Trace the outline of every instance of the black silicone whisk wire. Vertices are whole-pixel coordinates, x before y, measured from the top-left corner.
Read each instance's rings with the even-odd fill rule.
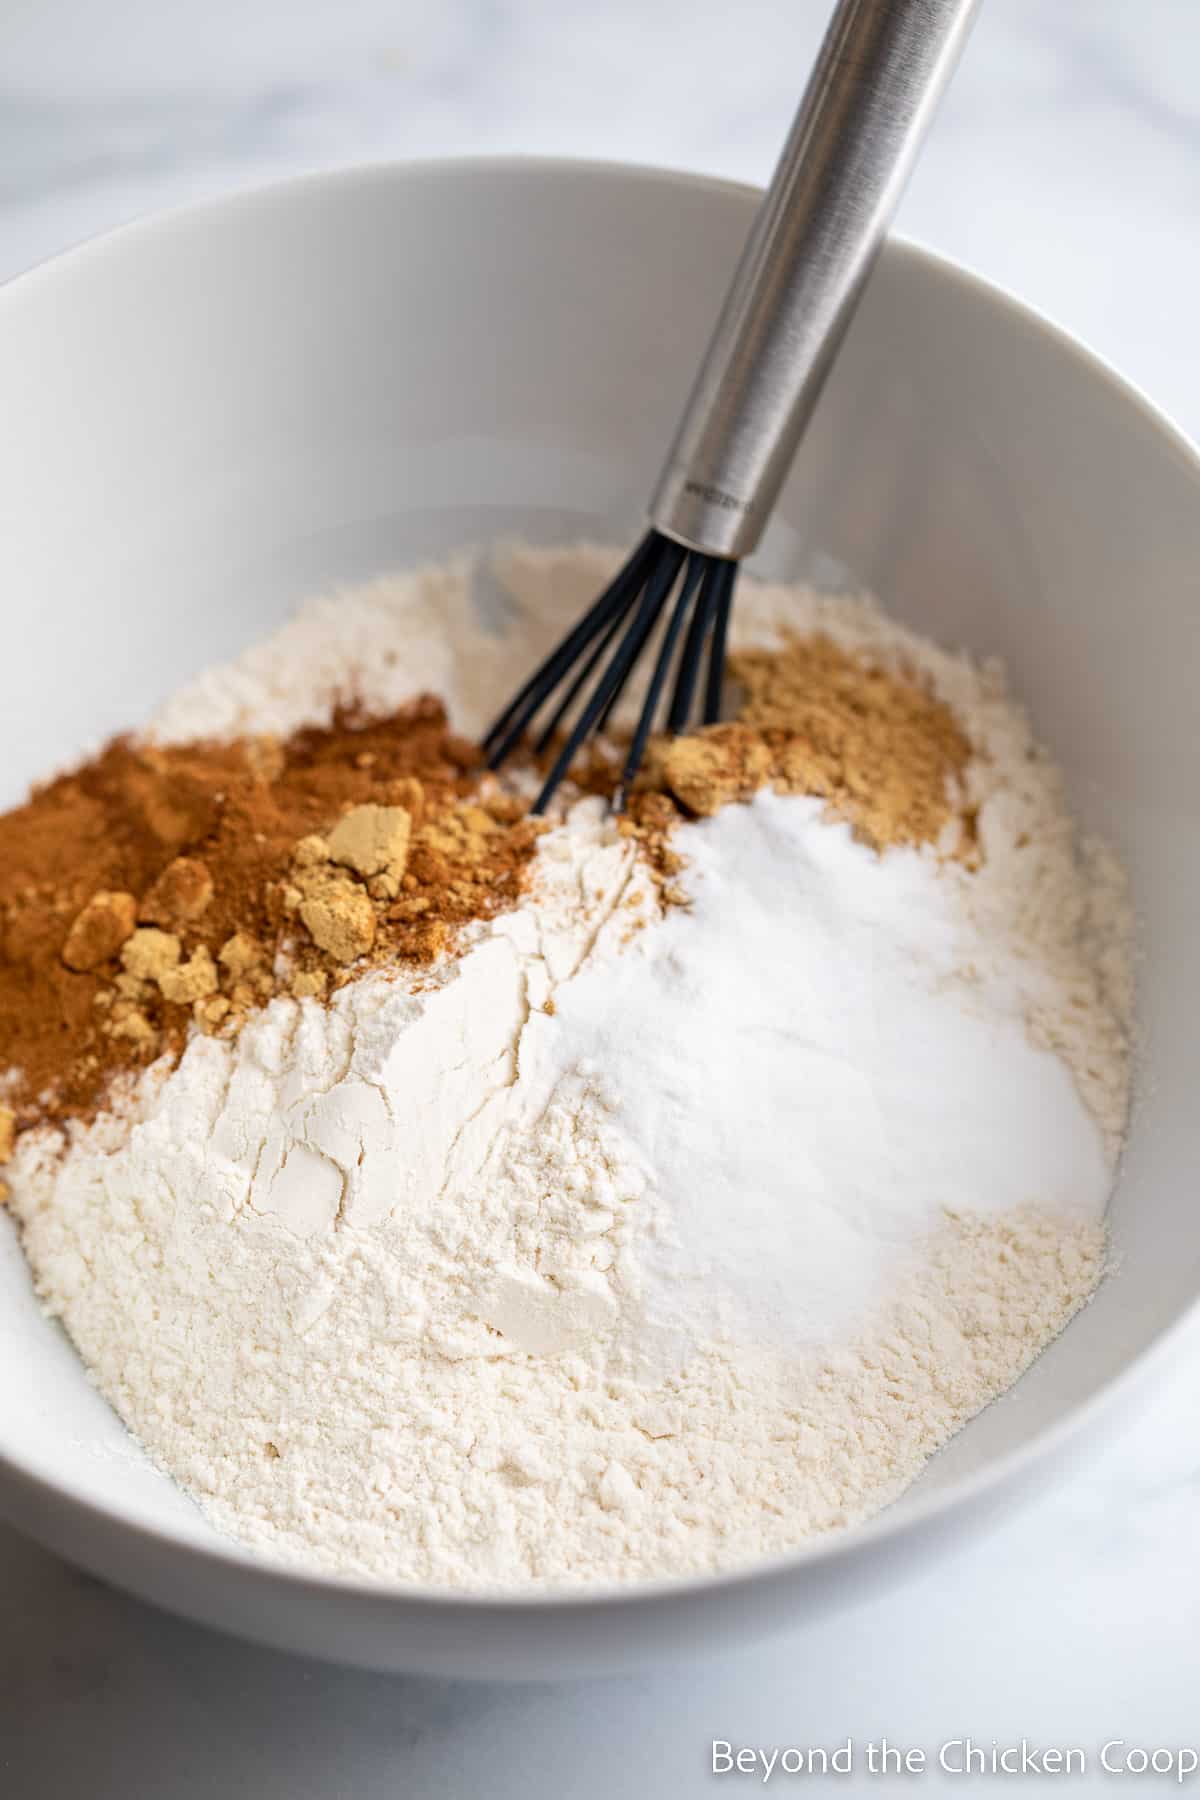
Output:
[[[551,700],[554,708],[539,725],[533,748],[540,754],[550,747],[575,707],[579,706],[532,810],[542,814],[588,736],[603,729],[675,594],[613,801],[619,811],[639,768],[673,671],[674,677],[663,730],[679,734],[692,722],[701,670],[707,661],[700,708],[701,723],[712,724],[720,718],[726,643],[738,563],[687,548],[653,529],[649,531],[612,581],[573,628],[516,693],[482,740],[489,768],[497,768],[526,736]]]

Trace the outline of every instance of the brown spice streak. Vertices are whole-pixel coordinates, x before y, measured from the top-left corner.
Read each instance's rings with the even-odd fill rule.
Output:
[[[303,924],[304,887],[317,867],[337,948],[353,945],[343,929],[347,913],[371,916],[369,963],[400,960],[426,964],[449,945],[458,927],[513,905],[535,845],[537,827],[479,766],[476,747],[450,732],[441,702],[425,696],[387,719],[368,719],[343,710],[328,729],[303,729],[281,743],[256,740],[160,748],[119,738],[82,766],[35,791],[27,804],[0,818],[0,1070],[16,1071],[4,1093],[18,1130],[38,1119],[93,1116],[113,1075],[182,1048],[190,1023],[227,1035],[277,991],[324,994],[348,977],[347,963],[321,947]],[[384,807],[341,835],[343,862],[296,863],[299,843],[331,833],[356,806]],[[369,878],[354,869],[363,842],[380,847]],[[282,975],[274,963],[282,946],[291,946]]]

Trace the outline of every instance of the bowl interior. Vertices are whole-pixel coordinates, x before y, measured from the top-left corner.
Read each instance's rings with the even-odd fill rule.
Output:
[[[0,390],[9,427],[0,438],[0,567],[8,656],[0,786],[3,803],[102,734],[140,720],[181,680],[273,627],[307,594],[513,529],[541,541],[630,538],[754,207],[753,195],[717,184],[602,168],[502,164],[372,172],[296,185],[126,232],[33,274],[0,295]],[[1013,1392],[968,1428],[888,1517],[899,1524],[926,1494],[948,1490],[1093,1396],[1192,1302],[1200,1285],[1200,1217],[1188,1188],[1200,1154],[1196,1036],[1200,839],[1193,824],[1200,755],[1192,720],[1200,681],[1200,476],[1186,448],[1090,360],[1009,303],[906,246],[885,252],[758,562],[769,573],[862,581],[902,617],[943,640],[1002,655],[1067,775],[1082,818],[1119,845],[1133,873],[1146,953],[1141,972],[1142,1063],[1136,1116],[1112,1213],[1121,1272]],[[190,1505],[141,1459],[33,1298],[11,1224],[0,1220],[0,1362],[23,1373],[0,1397],[0,1455],[68,1493],[195,1543],[216,1541]]]

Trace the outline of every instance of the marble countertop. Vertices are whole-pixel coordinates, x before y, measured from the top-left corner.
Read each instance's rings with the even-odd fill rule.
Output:
[[[688,1795],[709,1791],[711,1740],[780,1746],[888,1738],[926,1750],[952,1738],[1085,1746],[1200,1743],[1193,1594],[1200,1579],[1200,1320],[1141,1420],[1047,1499],[897,1593],[752,1651],[634,1680],[522,1688],[365,1676],[258,1651],[159,1614],[83,1576],[0,1527],[0,1793],[23,1797],[256,1795],[261,1800],[390,1800],[401,1795]],[[465,0],[208,0],[203,9],[173,0],[15,0],[0,12],[0,277],[133,215],[302,170],[380,157],[517,150],[651,161],[758,181],[766,179],[828,10],[819,0]],[[1007,286],[1090,342],[1192,433],[1200,433],[1200,354],[1193,326],[1200,286],[1200,25],[1193,0],[990,0],[902,211],[901,228]],[[848,1794],[896,1784],[860,1773],[828,1785]],[[1024,1776],[1020,1791],[1039,1793],[1055,1779]],[[1075,1790],[1119,1779],[1089,1773]],[[1117,1792],[1151,1785],[1125,1775]]]

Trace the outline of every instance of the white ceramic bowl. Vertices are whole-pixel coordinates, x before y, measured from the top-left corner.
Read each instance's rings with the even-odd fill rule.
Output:
[[[282,1573],[226,1544],[139,1454],[87,1382],[67,1342],[38,1312],[11,1225],[0,1220],[0,1507],[15,1523],[88,1568],[193,1617],[286,1647],[370,1665],[492,1676],[577,1675],[732,1640],[820,1612],[935,1555],[1064,1470],[1135,1396],[1159,1342],[1197,1298],[1200,1234],[1193,1173],[1200,1160],[1200,1071],[1196,1043],[1200,642],[1200,465],[1176,434],[1087,354],[1007,299],[907,245],[884,253],[758,563],[789,576],[847,568],[922,631],[1006,658],[1089,823],[1116,841],[1133,869],[1147,952],[1140,983],[1144,1060],[1136,1117],[1112,1216],[1121,1270],[1012,1394],[968,1427],[905,1499],[870,1526],[748,1573],[585,1598],[484,1601]],[[0,589],[6,656],[2,801],[101,734],[138,720],[179,681],[274,626],[304,595],[513,527],[537,538],[630,538],[757,199],[748,189],[636,169],[546,163],[485,162],[376,169],[304,181],[126,230],[21,278],[0,297]]]

